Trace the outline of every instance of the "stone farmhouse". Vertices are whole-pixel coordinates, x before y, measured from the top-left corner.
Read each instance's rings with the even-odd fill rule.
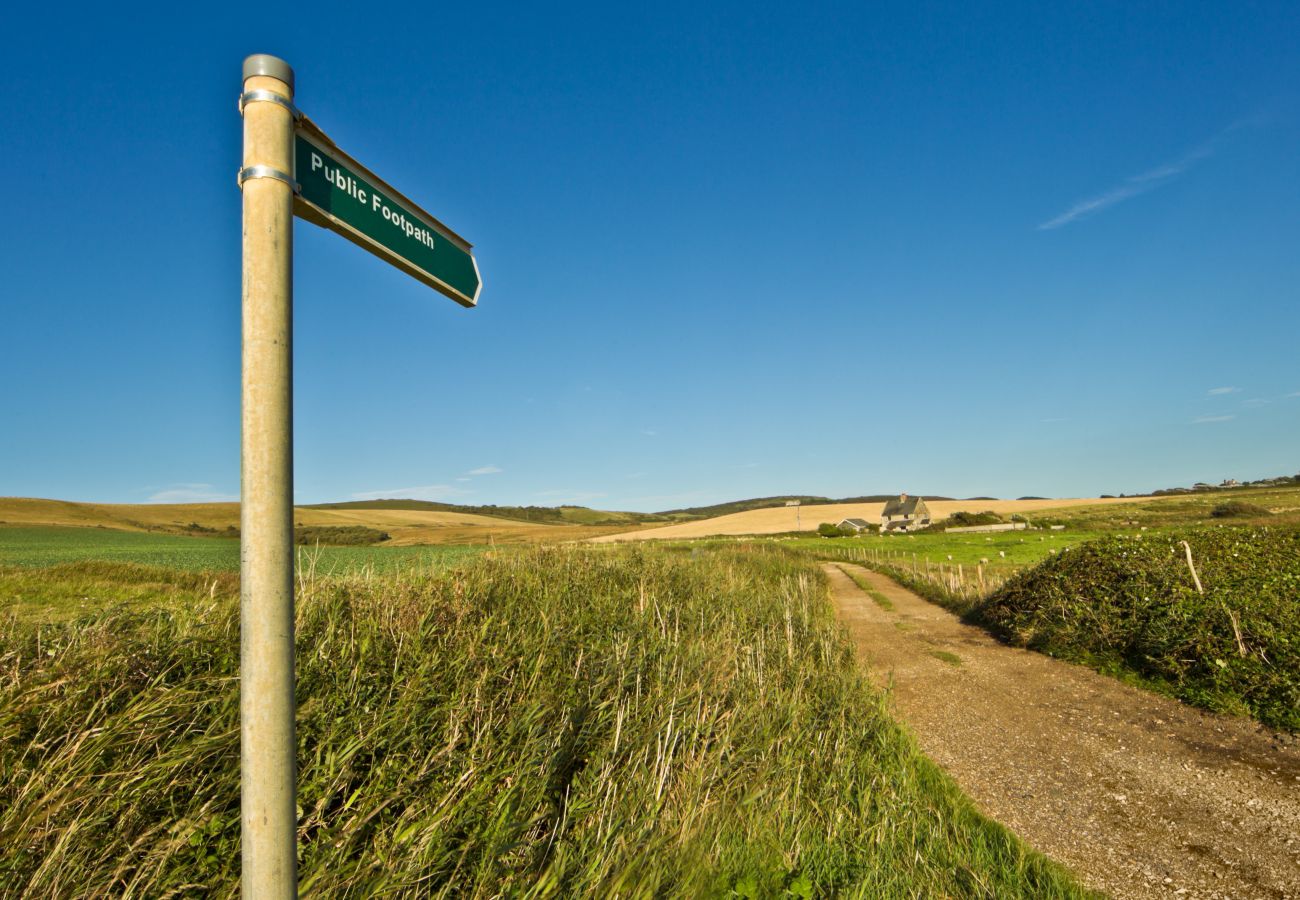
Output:
[[[930,513],[923,499],[918,497],[909,497],[905,492],[896,499],[887,500],[881,515],[881,531],[907,531],[928,526],[931,522]]]

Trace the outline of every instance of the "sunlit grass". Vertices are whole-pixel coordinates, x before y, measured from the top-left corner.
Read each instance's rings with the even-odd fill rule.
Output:
[[[651,548],[494,553],[451,569],[303,578],[298,600],[299,837],[303,896],[657,896],[1062,897],[1081,893],[1059,870],[980,815],[887,717],[880,695],[863,679],[829,605],[825,580],[814,565],[778,552],[735,550],[688,555]],[[113,608],[111,596],[71,622],[39,625],[9,617],[0,634],[0,896],[116,895],[233,897],[238,891],[238,621],[234,579],[181,581],[178,575],[130,566],[115,574],[83,563],[47,577],[97,579],[105,596],[114,580],[125,597],[151,583],[158,602]]]

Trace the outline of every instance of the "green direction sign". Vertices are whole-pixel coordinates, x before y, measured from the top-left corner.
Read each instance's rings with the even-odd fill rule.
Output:
[[[302,118],[295,132],[295,179],[301,187],[295,202],[296,215],[337,233],[468,308],[476,304],[482,283],[470,244],[347,155],[306,118]]]

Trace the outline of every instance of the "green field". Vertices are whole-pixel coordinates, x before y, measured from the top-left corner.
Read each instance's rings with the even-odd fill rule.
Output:
[[[234,572],[239,570],[239,540],[234,538],[185,536],[153,532],[133,532],[102,528],[51,526],[0,527],[0,566],[45,566],[87,560],[133,563],[192,571],[203,570]],[[483,551],[486,547],[441,545],[401,547],[298,547],[299,568],[314,567],[320,575],[367,567],[380,572],[390,572],[412,567],[442,566]]]
[[[448,568],[302,579],[297,600],[300,878],[304,897],[373,896],[1072,897],[1085,895],[1065,873],[980,814],[887,716],[883,698],[864,678],[831,609],[826,582],[814,563],[774,549],[730,548],[687,554],[656,547],[601,547],[488,553]],[[238,890],[238,612],[236,576],[84,561],[45,569],[9,567],[8,573],[75,594],[94,583],[74,621],[0,620],[0,843],[0,896],[109,895],[234,897]]]
[[[986,559],[991,568],[1018,569],[1035,564],[1054,553],[1100,536],[1105,532],[1095,530],[1039,531],[968,533],[948,534],[940,532],[930,533],[882,535],[874,534],[840,538],[800,537],[780,542],[785,546],[815,553],[851,553],[865,551],[883,555],[902,564],[911,565],[914,557],[918,565],[942,563],[972,567]]]

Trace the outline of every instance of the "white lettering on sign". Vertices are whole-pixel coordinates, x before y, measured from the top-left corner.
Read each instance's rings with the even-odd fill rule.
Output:
[[[379,193],[372,189],[368,191],[352,176],[337,166],[332,166],[316,152],[311,153],[311,172],[321,171],[325,180],[364,206],[369,196],[371,211],[380,213],[386,221],[390,222],[403,232],[407,237],[418,241],[430,249],[435,247],[434,235],[432,231],[407,219],[403,212],[390,208]]]

